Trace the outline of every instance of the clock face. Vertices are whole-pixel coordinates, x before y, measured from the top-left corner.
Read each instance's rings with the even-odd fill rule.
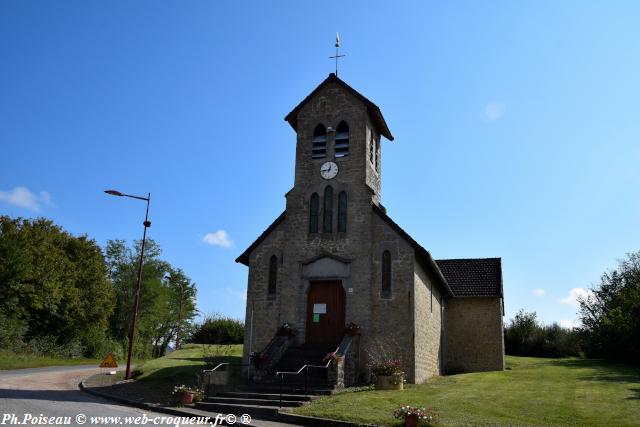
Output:
[[[332,162],[326,162],[321,166],[320,171],[321,177],[328,180],[333,178],[337,175],[338,171],[338,166],[336,163]]]

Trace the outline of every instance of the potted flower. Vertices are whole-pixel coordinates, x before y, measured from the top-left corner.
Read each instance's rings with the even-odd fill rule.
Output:
[[[291,338],[295,337],[295,332],[291,325],[285,322],[282,326],[280,326],[277,332],[277,336],[285,336]]]
[[[408,406],[403,406],[394,411],[394,418],[403,419],[405,427],[415,427],[420,424],[425,425],[432,425],[438,420],[438,414],[430,407],[427,409]]]
[[[381,362],[374,362],[369,364],[369,368],[376,379],[376,383],[375,385],[377,389],[388,390],[403,390],[404,378],[404,372],[402,369],[402,362],[398,359],[391,359],[389,360],[385,360]]]
[[[332,353],[328,353],[323,359],[323,362],[327,362],[329,361],[331,366],[335,366],[341,361],[344,359],[344,356],[340,355],[335,352],[330,352]]]
[[[192,388],[184,385],[176,386],[175,385],[173,394],[178,396],[179,403],[184,404],[189,404],[193,403],[195,395],[200,396],[202,392],[197,388]]]
[[[250,360],[253,366],[257,369],[264,369],[267,363],[267,357],[263,353],[257,352],[251,352],[250,356]]]
[[[353,322],[350,322],[346,327],[345,329],[346,335],[353,337],[353,336],[357,336],[361,335],[361,330],[359,326]]]

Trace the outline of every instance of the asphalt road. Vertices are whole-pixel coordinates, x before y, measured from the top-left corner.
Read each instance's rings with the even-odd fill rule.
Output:
[[[120,405],[94,396],[80,390],[77,386],[82,379],[102,371],[94,366],[74,366],[72,367],[53,367],[0,371],[0,425],[40,425],[44,424],[81,426],[98,425],[106,426],[135,425],[185,426],[194,424],[172,423],[166,418],[176,418],[172,415],[152,412],[132,407]],[[266,422],[265,427],[279,424]],[[125,417],[130,417],[128,424]]]

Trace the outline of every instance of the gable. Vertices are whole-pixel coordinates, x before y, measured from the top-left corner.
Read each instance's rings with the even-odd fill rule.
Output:
[[[378,133],[382,135],[390,141],[394,139],[384,119],[380,110],[376,105],[339,78],[333,73],[332,73],[306,97],[285,117],[285,121],[289,122],[293,129],[297,131],[297,117],[298,113],[302,108],[306,104],[326,86],[331,83],[335,83],[351,94],[364,104]]]
[[[436,260],[436,263],[442,272],[453,291],[455,297],[503,297],[503,290],[501,264],[501,258],[485,258],[483,259],[458,259]]]
[[[418,243],[405,231],[388,216],[383,208],[373,203],[372,208],[375,213],[414,248],[416,258],[425,265],[428,271],[432,273],[437,279],[440,284],[444,289],[446,294],[455,296],[450,287],[445,277],[440,270],[428,251]]]
[[[284,221],[286,210],[281,215],[277,217],[275,221],[249,246],[235,261],[235,262],[243,264],[249,267],[249,258],[251,254],[271,233],[273,231],[278,227],[278,225]]]

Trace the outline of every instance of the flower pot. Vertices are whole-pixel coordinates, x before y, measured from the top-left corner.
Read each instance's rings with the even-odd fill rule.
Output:
[[[183,404],[189,404],[193,403],[193,399],[194,395],[192,392],[182,392],[180,395],[180,403]]]
[[[418,420],[419,422],[418,416],[414,414],[412,414],[405,417],[405,427],[416,427],[418,424]]]
[[[403,376],[399,375],[390,375],[386,376],[377,376],[376,381],[375,388],[382,390],[403,390]]]

